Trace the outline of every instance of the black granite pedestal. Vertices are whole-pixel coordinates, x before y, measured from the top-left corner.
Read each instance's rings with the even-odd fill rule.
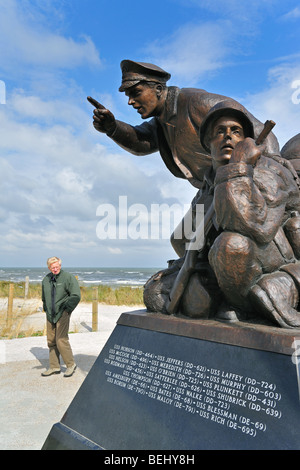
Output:
[[[142,311],[122,314],[113,332],[62,419],[52,427],[43,449],[167,450],[209,450],[300,449],[299,363],[300,331],[240,323],[233,324],[207,320],[197,321],[149,313]]]

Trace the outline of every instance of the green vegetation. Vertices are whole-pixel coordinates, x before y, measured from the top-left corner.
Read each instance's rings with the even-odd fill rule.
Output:
[[[118,288],[102,285],[96,286],[81,286],[81,302],[92,302],[96,287],[98,298],[98,302],[110,305],[138,305],[143,304],[143,287],[116,287]],[[41,299],[42,291],[41,284],[35,283],[30,283],[27,299]],[[14,298],[24,298],[25,294],[25,282],[21,283],[14,283]],[[0,297],[8,297],[10,281],[0,281]]]
[[[41,298],[41,284],[30,284],[27,298]],[[24,298],[25,296],[25,282],[22,282],[18,283],[13,283],[14,285],[14,291],[13,293],[14,297],[20,298]],[[9,289],[9,285],[12,283],[8,281],[0,281],[0,298],[7,297],[8,297]]]
[[[108,286],[99,285],[95,287],[85,286],[81,288],[82,302],[92,302],[95,291],[97,292],[98,302],[110,305],[138,305],[143,304],[143,288],[139,287],[134,288],[132,287],[121,287],[115,288]]]

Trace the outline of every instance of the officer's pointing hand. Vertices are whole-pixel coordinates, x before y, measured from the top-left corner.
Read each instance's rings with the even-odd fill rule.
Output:
[[[100,103],[91,97],[87,97],[87,100],[96,108],[94,109],[93,124],[97,131],[105,133],[109,135],[113,133],[116,128],[116,123],[114,115]]]

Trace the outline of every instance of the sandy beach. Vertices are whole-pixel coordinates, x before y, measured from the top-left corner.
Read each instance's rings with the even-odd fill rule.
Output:
[[[74,331],[69,336],[77,367],[75,374],[69,378],[62,377],[66,366],[62,365],[62,374],[42,378],[41,373],[48,365],[48,350],[45,336],[29,337],[0,341],[0,449],[5,450],[40,450],[53,424],[59,422],[88,373],[113,330],[120,315],[124,312],[139,310],[142,306],[115,306],[98,304],[98,331],[92,332],[92,303],[80,303],[71,315],[70,332]],[[40,310],[40,302],[36,301],[38,305],[32,305],[35,313],[25,318],[22,324],[22,329],[30,329],[43,330],[45,325],[45,313]]]

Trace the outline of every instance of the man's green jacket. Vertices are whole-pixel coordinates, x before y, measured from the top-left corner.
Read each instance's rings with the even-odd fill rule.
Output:
[[[55,276],[51,273],[45,276],[42,282],[42,294],[43,308],[47,315],[47,319],[52,323],[57,323],[64,311],[71,313],[79,303],[81,296],[80,288],[77,279],[71,274],[63,270],[61,270],[59,274]],[[52,312],[52,288],[55,284],[55,296],[54,300],[55,310],[56,311]]]

